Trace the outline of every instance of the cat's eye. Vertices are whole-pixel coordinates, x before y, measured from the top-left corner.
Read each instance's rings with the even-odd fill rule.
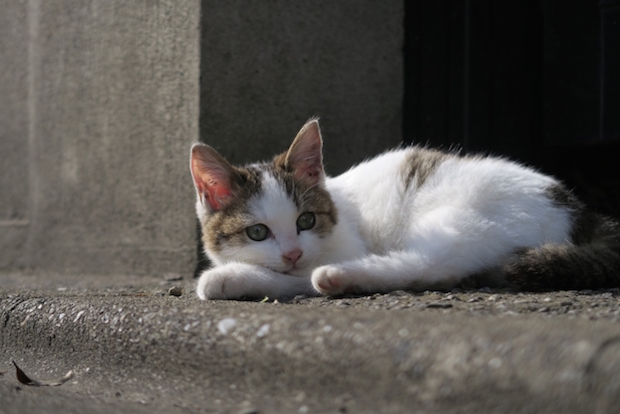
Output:
[[[316,220],[315,215],[310,212],[306,212],[301,214],[298,218],[296,223],[298,230],[308,230],[314,227]]]
[[[269,235],[269,231],[268,227],[263,224],[256,224],[246,228],[246,232],[249,238],[255,241],[262,241],[266,239]]]

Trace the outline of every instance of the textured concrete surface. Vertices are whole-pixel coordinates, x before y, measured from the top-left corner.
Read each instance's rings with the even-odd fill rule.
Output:
[[[28,114],[28,26],[26,1],[3,1],[0,16],[0,268],[14,268],[20,264],[27,239],[28,191],[28,135],[29,131]]]
[[[285,149],[308,116],[323,117],[327,170],[335,175],[355,162],[398,144],[401,134],[403,2],[332,2],[192,1],[186,2],[60,1],[0,1],[0,154],[0,269],[99,274],[148,274],[190,270],[195,259],[196,236],[192,187],[186,164],[189,144],[201,137],[236,162],[268,158]]]
[[[328,173],[337,174],[347,169],[354,163],[397,145],[401,140],[401,121],[403,86],[403,1],[341,1],[315,0],[307,2],[279,0],[269,2],[237,0],[227,2],[203,0],[201,75],[201,140],[217,148],[235,164],[271,158],[276,152],[284,151],[307,119],[312,116],[321,116],[325,143],[325,160]]]
[[[0,149],[2,156],[0,170],[0,269],[26,268],[107,274],[118,272],[141,273],[191,270],[195,255],[195,222],[192,203],[193,192],[187,171],[188,146],[198,137],[199,59],[199,2],[56,1],[1,1],[0,48]]]
[[[620,298],[617,290],[598,292],[559,292],[539,294],[518,294],[502,291],[485,291],[411,294],[402,292],[353,298],[299,298],[289,303],[216,301],[199,302],[192,291],[194,281],[128,277],[97,278],[50,275],[40,284],[40,279],[16,274],[3,276],[5,282],[0,295],[0,371],[7,371],[0,379],[1,412],[25,412],[13,407],[28,407],[30,412],[77,412],[91,406],[93,412],[104,412],[107,406],[119,412],[205,412],[210,413],[271,412],[466,413],[470,412],[537,413],[616,413],[620,388]],[[37,378],[58,377],[73,369],[76,377],[60,387],[43,389],[21,385],[14,378],[13,359],[30,375]],[[185,288],[181,297],[166,294],[172,286]]]

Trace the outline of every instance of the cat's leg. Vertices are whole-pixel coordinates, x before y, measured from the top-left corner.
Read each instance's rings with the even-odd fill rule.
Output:
[[[254,265],[242,263],[229,263],[205,271],[201,274],[197,286],[197,293],[200,299],[222,299],[261,298],[266,296],[270,298],[292,297],[299,294],[312,294],[313,292],[309,277],[292,276],[275,272],[265,268]]]
[[[460,210],[446,208],[436,211],[413,224],[403,250],[389,252],[384,255],[370,255],[357,260],[323,266],[315,269],[312,275],[312,283],[315,289],[324,294],[333,295],[345,293],[363,293],[386,292],[401,289],[413,290],[440,289],[452,288],[466,277],[496,265],[514,248],[501,227]]]
[[[429,269],[425,259],[415,252],[393,252],[386,255],[370,255],[365,258],[336,264],[322,266],[314,270],[312,276],[312,284],[320,293],[328,295],[337,295],[347,293],[368,293],[387,292],[400,289],[423,290],[433,288],[438,288],[440,284],[438,278],[425,273],[425,269]],[[444,286],[450,282],[449,278],[444,278]]]

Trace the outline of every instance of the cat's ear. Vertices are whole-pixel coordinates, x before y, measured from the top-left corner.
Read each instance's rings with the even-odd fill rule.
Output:
[[[224,208],[234,200],[234,184],[236,172],[234,169],[216,150],[209,146],[201,143],[196,143],[191,147],[190,169],[199,200],[204,204],[207,203],[213,212]]]
[[[299,132],[285,155],[285,166],[294,173],[296,179],[307,182],[310,185],[323,184],[325,176],[322,158],[322,139],[320,130],[318,120],[314,119],[307,122]]]

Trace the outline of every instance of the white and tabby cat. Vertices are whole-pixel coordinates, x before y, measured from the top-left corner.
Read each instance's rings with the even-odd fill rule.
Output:
[[[387,292],[393,290],[449,289],[459,285],[510,286],[530,290],[591,288],[619,286],[620,278],[620,229],[616,222],[590,212],[555,179],[513,162],[493,157],[464,156],[416,147],[397,149],[365,162],[334,178],[325,176],[322,160],[322,138],[317,120],[312,119],[303,126],[287,152],[275,157],[272,162],[233,167],[211,147],[200,143],[192,146],[190,167],[197,194],[196,210],[202,228],[205,251],[215,266],[203,272],[196,287],[199,298],[293,297],[298,294],[327,294]]]

